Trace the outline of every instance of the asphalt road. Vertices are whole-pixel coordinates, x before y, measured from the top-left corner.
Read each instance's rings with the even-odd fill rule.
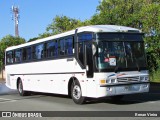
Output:
[[[148,93],[129,95],[125,96],[121,101],[117,102],[110,101],[112,100],[108,98],[102,99],[95,99],[87,102],[86,104],[82,105],[78,105],[73,102],[69,97],[60,95],[50,94],[36,93],[30,96],[20,97],[16,90],[12,90],[6,87],[4,83],[0,83],[0,111],[21,111],[21,112],[25,111],[160,111],[160,84],[151,84],[150,92]],[[99,120],[103,119],[106,120],[106,117],[101,117],[97,118],[95,114],[96,114],[96,112],[94,114],[95,117],[54,117],[54,119],[58,120],[63,119],[69,120],[73,119],[77,119],[79,120],[83,118],[84,119],[88,120],[92,119]],[[138,120],[142,119],[149,120],[159,120],[159,117],[131,117],[128,119]],[[111,120],[121,119],[126,120],[129,118],[127,117],[116,117],[116,114],[115,117],[110,117]],[[2,118],[5,119],[13,119],[17,120],[17,118]],[[48,118],[44,118],[49,120],[53,118],[49,117]],[[31,118],[34,119],[45,119],[43,118]],[[74,112],[72,113],[75,114]],[[27,119],[29,118],[24,118]]]

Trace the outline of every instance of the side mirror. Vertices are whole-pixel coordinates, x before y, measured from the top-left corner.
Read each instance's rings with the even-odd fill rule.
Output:
[[[86,65],[86,71],[89,71],[89,67],[90,66]]]
[[[96,47],[93,43],[92,45],[93,55],[95,55],[96,51]]]

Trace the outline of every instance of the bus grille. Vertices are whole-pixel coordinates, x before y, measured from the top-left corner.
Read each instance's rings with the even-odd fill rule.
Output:
[[[123,77],[117,78],[117,81],[120,82],[136,82],[140,81],[140,77],[138,76],[134,76],[136,77]]]

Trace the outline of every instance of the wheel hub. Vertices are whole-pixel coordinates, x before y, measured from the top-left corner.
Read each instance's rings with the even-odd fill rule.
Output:
[[[73,97],[76,99],[80,99],[81,95],[81,90],[79,86],[77,85],[75,85],[73,89]]]
[[[22,83],[19,83],[19,87],[18,88],[20,93],[22,93]]]

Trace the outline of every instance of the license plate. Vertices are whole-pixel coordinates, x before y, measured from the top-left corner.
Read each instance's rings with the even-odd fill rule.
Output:
[[[134,86],[136,85],[127,85],[129,86],[125,86],[124,89],[127,91],[137,91],[141,88],[140,87],[139,85]]]
[[[127,92],[130,88],[131,90],[131,86],[126,86],[124,88]]]

